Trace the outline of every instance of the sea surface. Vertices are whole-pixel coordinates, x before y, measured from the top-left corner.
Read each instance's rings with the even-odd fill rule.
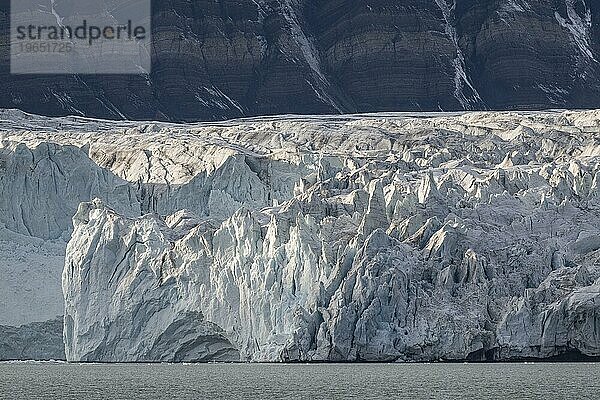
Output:
[[[51,363],[0,363],[0,399],[266,399],[471,399],[600,399],[600,364],[586,363],[436,364],[188,364],[73,364]]]

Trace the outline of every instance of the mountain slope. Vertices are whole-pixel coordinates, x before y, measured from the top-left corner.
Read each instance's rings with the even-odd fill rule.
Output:
[[[8,0],[0,3],[0,107],[15,108],[46,115],[83,115],[103,118],[184,121],[217,120],[246,116],[281,114],[321,114],[386,111],[495,110],[565,108],[596,108],[600,106],[600,5],[589,0],[411,0],[402,2],[387,0],[358,1],[270,0],[205,0],[197,1],[172,0],[153,3],[153,68],[150,74],[142,76],[18,76],[9,74],[8,19]]]

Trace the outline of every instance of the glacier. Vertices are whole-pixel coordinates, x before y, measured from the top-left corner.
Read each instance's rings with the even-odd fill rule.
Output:
[[[65,355],[69,361],[135,362],[270,361],[400,361],[541,359],[568,355],[600,357],[599,319],[600,295],[600,111],[496,112],[417,114],[396,113],[338,116],[277,116],[208,123],[113,122],[74,117],[50,118],[0,109],[0,233],[11,237],[0,249],[0,267],[16,275],[27,265],[29,276],[61,280],[55,266],[60,261],[63,283],[34,315],[18,321],[1,308],[0,322],[8,325],[55,319],[57,306],[63,311]],[[16,304],[30,303],[40,293],[16,289],[4,295]],[[53,251],[30,251],[9,246],[17,235],[24,246]],[[19,252],[20,265],[10,261]]]

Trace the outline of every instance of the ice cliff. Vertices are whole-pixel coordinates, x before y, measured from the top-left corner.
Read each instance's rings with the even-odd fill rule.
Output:
[[[53,119],[0,110],[0,221],[8,231],[48,244],[68,240],[63,275],[65,353],[70,361],[197,361],[220,360],[282,361],[367,361],[490,360],[551,357],[567,354],[600,356],[600,200],[600,111],[531,113],[389,114],[337,117],[275,117],[190,125],[99,121],[76,118]]]

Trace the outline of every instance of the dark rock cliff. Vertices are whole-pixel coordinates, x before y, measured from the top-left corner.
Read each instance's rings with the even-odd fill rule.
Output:
[[[11,76],[9,70],[9,0],[0,0],[0,107],[51,115],[80,114],[96,117],[185,121],[192,120],[214,120],[246,116],[288,113],[338,113],[412,110],[418,111],[494,109],[597,108],[600,102],[600,3],[592,0],[403,0],[175,0],[153,1],[153,70],[147,76],[53,75]]]

